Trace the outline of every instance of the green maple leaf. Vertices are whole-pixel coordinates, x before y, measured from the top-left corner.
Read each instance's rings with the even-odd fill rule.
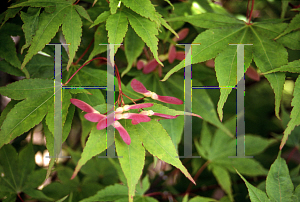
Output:
[[[185,21],[197,26],[209,29],[199,34],[193,42],[195,44],[200,43],[201,45],[193,47],[193,57],[192,64],[199,63],[216,57],[215,65],[219,86],[236,86],[236,73],[235,68],[236,58],[236,54],[229,44],[253,44],[253,45],[245,47],[245,67],[244,71],[246,71],[253,57],[253,59],[259,69],[264,72],[277,68],[283,65],[287,64],[287,51],[281,44],[277,43],[272,40],[282,32],[287,27],[287,23],[268,23],[262,22],[249,25],[242,21],[223,15],[211,13],[202,14],[171,19],[168,21]],[[275,112],[277,117],[279,118],[279,110],[282,93],[285,77],[284,73],[274,73],[267,76],[266,77],[270,83],[275,93]],[[221,121],[223,117],[222,110],[225,102],[231,90],[222,89],[218,106],[218,111]],[[162,81],[166,81],[172,74],[181,69],[184,68],[184,60],[182,62],[169,71]],[[228,76],[222,76],[225,71]],[[241,78],[237,78],[238,82]]]
[[[17,103],[6,116],[1,127],[0,136],[0,147],[26,132],[42,121],[46,115],[46,121],[53,134],[54,122],[54,109],[53,105],[54,101],[53,80],[37,79],[24,79],[26,80],[21,80],[0,88],[0,93],[9,97],[15,100],[24,100]],[[63,92],[63,102],[62,106],[63,112],[62,119],[64,124],[67,118],[67,114],[71,113],[72,110],[68,113],[70,102],[70,94],[68,90]],[[65,137],[69,134],[70,129],[70,126],[65,128]],[[68,122],[73,119],[73,114],[68,120]],[[48,150],[51,152],[54,150]]]
[[[126,33],[128,29],[128,21],[126,15],[121,11],[119,11],[114,14],[110,15],[107,19],[106,24],[106,29],[108,32],[108,40],[109,44],[121,44]],[[116,45],[116,46],[114,49],[114,53],[118,52],[117,51],[117,48],[121,45]]]
[[[21,67],[22,70],[32,57],[44,48],[51,40],[56,34],[60,26],[62,25],[62,30],[65,37],[67,43],[69,44],[68,49],[69,60],[67,66],[67,70],[71,66],[76,52],[81,41],[82,23],[80,15],[87,19],[87,20],[91,21],[89,16],[83,7],[76,5],[72,5],[72,2],[68,1],[60,1],[56,0],[51,2],[44,0],[33,0],[31,1],[23,2],[19,4],[12,6],[12,8],[28,6],[35,7],[45,7],[51,10],[53,12],[46,12],[46,10],[40,14],[39,19],[38,28],[35,33],[34,37],[32,39],[31,44],[22,64]],[[31,19],[29,18],[23,18],[25,24],[32,24]],[[26,32],[28,36],[29,31],[26,31]]]
[[[12,68],[18,68],[19,71],[18,72],[22,71],[26,77],[27,78],[29,78],[29,74],[27,70],[28,69],[21,69],[21,63],[17,55],[15,44],[11,36],[15,36],[20,35],[22,34],[18,31],[21,31],[19,27],[17,25],[9,23],[7,23],[2,27],[0,29],[0,45],[2,48],[0,51],[0,57],[2,58],[8,63],[14,67]]]
[[[250,196],[251,201],[263,201],[261,202],[270,201],[285,201],[290,202],[299,200],[299,194],[300,186],[298,185],[294,192],[294,186],[292,182],[290,177],[288,168],[285,160],[280,157],[282,151],[280,151],[277,158],[271,166],[267,177],[266,184],[266,193],[255,187],[248,182],[238,171],[238,169],[235,170],[245,182]]]
[[[138,57],[142,52],[145,45],[145,44],[141,38],[137,35],[130,25],[128,28],[128,31],[125,37],[124,41],[125,45],[124,44],[125,49],[125,53],[127,60],[128,64],[126,69],[123,71],[121,76],[123,77],[127,72],[129,72],[132,67],[133,63],[135,62]]]
[[[295,86],[293,95],[294,97],[291,104],[293,107],[290,117],[291,119],[288,124],[287,127],[284,132],[284,135],[281,142],[280,149],[284,146],[288,138],[292,131],[296,126],[300,125],[300,101],[299,103],[300,95],[300,77],[299,75],[295,83]]]
[[[158,58],[158,51],[157,53],[158,47],[158,38],[155,36],[159,34],[158,33],[157,27],[155,23],[137,14],[129,9],[127,9],[123,8],[123,11],[126,15],[131,26],[139,37],[143,40],[150,49],[158,63],[164,66]]]
[[[296,60],[292,62],[290,62],[286,65],[284,65],[278,68],[276,68],[270,71],[263,73],[266,74],[267,74],[275,72],[285,72],[300,73],[300,60]]]
[[[23,52],[23,50],[27,48],[31,45],[32,39],[35,34],[36,28],[37,30],[39,20],[40,8],[29,7],[27,11],[27,13],[23,12],[22,11],[20,16],[22,20],[24,23],[22,26],[23,31],[24,31],[26,42],[23,46],[21,50],[21,55]]]
[[[121,1],[124,5],[137,13],[142,16],[146,18],[148,18],[152,21],[156,22],[156,23],[160,24],[159,21],[157,13],[154,6],[151,2],[150,0],[121,0]]]
[[[230,177],[229,172],[233,173],[236,171],[232,168],[234,167],[242,173],[249,176],[265,175],[267,174],[267,170],[261,166],[259,162],[254,159],[250,158],[227,158],[230,156],[236,156],[236,139],[228,137],[222,130],[218,129],[213,136],[212,133],[209,129],[208,125],[204,123],[201,133],[201,137],[199,142],[195,141],[195,145],[198,152],[204,159],[207,159],[209,163],[208,168],[211,169],[218,182],[222,188],[229,196],[232,200],[232,192],[231,185],[232,185]],[[245,137],[245,155],[247,156],[261,153],[270,145],[277,141],[273,140],[269,140],[256,136],[247,134]],[[227,126],[231,132],[235,133],[236,117],[235,117],[224,123],[226,127]]]
[[[18,155],[15,149],[12,145],[9,144],[4,146],[0,150],[0,156],[1,160],[0,165],[1,174],[0,181],[0,192],[7,192],[12,194],[16,196],[18,193],[24,192],[30,196],[34,198],[42,200],[53,201],[53,199],[46,196],[41,191],[34,189],[44,182],[46,171],[47,170],[43,169],[35,170],[34,152],[33,149],[32,144],[28,144]]]

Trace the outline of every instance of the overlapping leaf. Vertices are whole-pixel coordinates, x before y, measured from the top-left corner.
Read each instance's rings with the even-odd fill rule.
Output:
[[[280,157],[281,152],[280,151],[276,160],[275,160],[273,164],[272,164],[267,177],[266,184],[266,193],[255,187],[248,182],[247,181],[238,171],[238,169],[236,169],[236,171],[245,182],[250,196],[251,201],[285,201],[287,202],[298,201],[299,193],[299,185],[296,189],[294,193],[294,186],[292,182],[290,177],[288,168],[286,163],[285,160]]]
[[[38,28],[35,33],[28,51],[21,66],[22,69],[28,62],[31,58],[45,47],[51,40],[56,34],[60,26],[63,24],[62,30],[66,40],[66,42],[70,44],[68,48],[69,60],[67,66],[67,70],[72,63],[81,40],[82,27],[82,23],[81,19],[78,14],[78,13],[88,20],[91,21],[89,16],[83,7],[76,5],[72,5],[72,2],[68,1],[59,1],[55,0],[50,2],[45,0],[33,0],[31,1],[23,2],[19,4],[12,6],[12,8],[25,6],[42,7],[51,8],[53,12],[48,12],[44,11],[39,17],[39,21]]]
[[[28,79],[16,82],[0,88],[0,93],[9,97],[16,100],[25,100],[16,104],[12,110],[8,113],[6,118],[1,127],[0,136],[0,147],[7,143],[11,140],[27,131],[32,128],[39,123],[43,119],[46,114],[48,109],[48,105],[51,103],[53,95],[53,81],[49,80],[37,79]]]
[[[125,9],[123,10],[127,17],[131,26],[137,34],[147,45],[150,49],[153,54],[155,59],[162,65],[163,65],[159,59],[158,58],[158,52],[157,54],[158,46],[157,48],[158,42],[158,38],[155,36],[158,35],[158,31],[155,23],[135,13],[128,9],[123,8]]]
[[[299,103],[300,97],[300,77],[299,75],[295,83],[294,93],[294,97],[291,104],[293,107],[290,117],[291,119],[288,124],[287,127],[284,132],[284,135],[281,142],[280,149],[284,146],[288,137],[288,136],[291,132],[296,126],[300,125],[300,101]]]
[[[126,16],[122,11],[118,11],[117,13],[111,15],[107,18],[106,25],[106,29],[108,32],[108,40],[109,44],[121,44],[126,33],[128,28],[128,21]],[[117,45],[115,48],[115,53],[117,50],[117,48],[121,45]]]
[[[21,19],[22,19],[24,23],[22,27],[23,30],[25,35],[26,42],[23,46],[21,50],[21,54],[22,53],[24,49],[28,48],[31,44],[32,38],[34,35],[38,25],[39,17],[38,17],[40,13],[40,8],[35,8],[29,7],[27,11],[27,13],[23,12],[21,12]]]
[[[218,129],[213,137],[206,124],[205,124],[202,130],[201,135],[200,142],[195,142],[196,149],[201,156],[209,161],[208,169],[211,169],[218,182],[222,188],[229,196],[232,200],[231,181],[229,172],[233,173],[236,171],[232,168],[234,167],[242,173],[249,176],[266,175],[268,170],[261,166],[259,162],[254,159],[250,158],[229,158],[229,156],[236,156],[236,139],[228,137],[222,130]],[[245,135],[245,144],[246,146],[245,155],[248,156],[260,153],[264,151],[267,147],[277,140],[268,140],[257,136],[251,135]],[[231,132],[235,132],[235,127],[236,121],[235,117],[224,123],[226,127],[228,127]],[[257,147],[260,150],[256,150]]]
[[[0,152],[0,156],[1,160],[0,165],[3,170],[0,179],[0,192],[7,192],[11,193],[15,195],[19,194],[20,192],[24,192],[29,195],[38,199],[43,200],[49,200],[49,201],[53,200],[42,193],[42,192],[34,189],[43,183],[44,178],[46,174],[46,170],[43,169],[35,170],[34,152],[31,144],[28,144],[18,155],[15,149],[12,145],[6,145],[1,148]]]
[[[132,202],[135,194],[135,191],[136,185],[142,173],[145,161],[145,150],[139,137],[139,135],[140,131],[137,130],[135,126],[130,123],[132,122],[128,120],[124,121],[119,122],[125,127],[127,131],[130,134],[131,138],[132,136],[130,145],[127,145],[118,134],[116,137],[116,149],[118,156],[122,156],[122,158],[119,158],[120,164],[124,174],[127,180],[128,192],[128,201]]]
[[[122,76],[123,76],[128,72],[129,72],[134,62],[141,53],[145,45],[145,44],[141,38],[137,35],[131,27],[130,25],[128,28],[128,31],[126,35],[124,40],[125,44],[125,53],[127,60],[128,64],[126,69],[122,72]]]
[[[94,126],[86,143],[85,149],[84,147],[83,152],[81,155],[81,157],[77,164],[77,165],[73,173],[72,178],[74,178],[77,174],[82,166],[89,160],[93,157],[100,153],[106,149],[106,141],[105,130],[97,130],[96,126],[95,128]],[[108,147],[110,146],[109,144]]]
[[[280,34],[288,25],[284,23],[271,24],[273,23],[255,23],[251,25],[248,25],[241,21],[222,15],[207,13],[194,16],[189,16],[182,19],[189,22],[189,18],[200,18],[204,21],[194,21],[190,20],[191,23],[204,28],[212,28],[199,34],[193,42],[194,43],[200,43],[201,45],[193,47],[193,58],[192,63],[195,64],[215,57],[224,51],[224,56],[221,55],[217,61],[216,59],[216,66],[223,67],[223,64],[230,64],[225,66],[227,71],[231,73],[229,78],[234,78],[237,72],[229,70],[232,69],[234,60],[234,53],[230,57],[226,57],[227,52],[225,52],[228,48],[228,44],[237,44],[241,43],[246,44],[254,44],[251,48],[251,52],[245,55],[245,64],[248,65],[251,61],[252,54],[253,54],[254,60],[259,69],[264,72],[265,71],[271,70],[286,64],[287,62],[287,51],[282,45],[271,40]],[[266,76],[274,91],[275,95],[275,108],[276,116],[279,117],[279,110],[285,76],[280,73],[274,73],[276,74]],[[229,90],[223,90],[220,98],[218,111],[221,119],[222,117],[222,109],[227,97]],[[175,72],[184,67],[184,60],[182,62],[169,71],[162,81],[165,81]],[[217,74],[221,75],[223,68],[216,68]],[[224,83],[227,78],[223,79],[219,76],[218,78],[219,82]],[[212,19],[215,23],[210,23]],[[223,27],[217,29],[215,28],[221,26]]]
[[[144,17],[148,18],[152,21],[156,22],[157,23],[159,22],[157,14],[154,6],[151,2],[150,0],[121,0],[122,3],[127,7]]]
[[[284,65],[280,67],[274,69],[270,71],[265,72],[264,74],[267,74],[275,72],[285,72],[300,73],[300,60],[296,60],[292,62],[290,62],[286,65]]]
[[[137,128],[140,132],[140,142],[141,140],[144,146],[152,155],[156,156],[160,159],[176,167],[181,170],[182,173],[191,181],[195,184],[194,180],[193,179],[186,169],[182,164],[178,157],[177,158],[178,155],[173,144],[172,143],[171,139],[168,135],[164,128],[159,123],[154,120],[149,121],[151,122],[141,123],[139,124]]]
[[[15,48],[15,44],[11,37],[11,35],[15,35],[16,36],[20,33],[12,33],[10,32],[15,32],[16,25],[8,23],[6,23],[0,30],[0,46],[2,47],[0,50],[0,57],[7,61],[9,63],[13,66],[19,68],[20,70],[21,66],[21,63],[18,57],[17,58],[17,53]],[[26,69],[22,69],[23,73],[25,74],[27,78],[29,78],[29,74],[27,70]]]
[[[65,13],[66,11],[66,15],[63,21],[62,30],[66,40],[66,43],[70,45],[68,45],[68,50],[69,60],[67,66],[67,70],[71,66],[74,57],[79,45],[80,45],[82,32],[82,22],[80,17],[76,10],[72,5],[64,10]]]

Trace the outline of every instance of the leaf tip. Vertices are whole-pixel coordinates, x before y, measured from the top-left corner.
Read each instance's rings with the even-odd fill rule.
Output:
[[[77,172],[76,168],[70,179],[71,180],[72,180],[77,176],[78,170]]]

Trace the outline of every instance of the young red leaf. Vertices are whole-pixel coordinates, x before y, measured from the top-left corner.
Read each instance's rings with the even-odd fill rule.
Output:
[[[147,74],[153,71],[154,71],[158,64],[159,63],[155,60],[157,59],[153,59],[144,67],[143,72],[145,74]]]
[[[70,99],[70,102],[82,110],[89,113],[97,112],[95,109],[88,104],[80,100],[76,99]]]
[[[169,48],[168,55],[168,60],[170,64],[173,63],[176,57],[176,50],[175,46],[171,44]]]

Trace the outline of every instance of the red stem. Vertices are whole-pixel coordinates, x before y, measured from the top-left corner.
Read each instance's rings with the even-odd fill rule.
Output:
[[[116,65],[115,63],[116,75],[118,81],[119,93],[119,94],[117,102],[120,107],[123,104],[125,104],[123,99],[122,95],[124,95],[129,98],[129,97],[127,96],[122,92],[121,81],[118,69]],[[103,57],[98,57],[94,58],[90,60],[85,63],[77,70],[76,71],[68,80],[65,84],[62,85],[67,85],[70,81],[81,69],[82,68],[92,61],[97,59],[101,59],[106,61],[107,63],[107,58]],[[133,99],[130,98],[132,101]]]
[[[17,193],[18,198],[23,202],[24,202],[20,195],[18,194]]]
[[[196,181],[200,175],[210,162],[211,161],[206,161],[200,168],[197,172],[195,176],[194,175],[194,180],[196,183]],[[189,193],[191,189],[194,184],[191,182],[190,183],[185,193],[186,194],[188,194]]]
[[[78,0],[72,5],[77,5],[75,4],[79,3],[80,0]]]
[[[163,195],[163,193],[159,192],[154,192],[146,194],[143,196],[152,196],[159,195]]]
[[[254,4],[255,0],[252,0],[251,10],[249,16],[248,23],[249,25],[252,17],[252,14],[254,6]]]
[[[94,41],[94,37],[84,52],[77,60],[75,63],[72,64],[77,65],[81,59],[82,59],[89,49],[93,43]]]
[[[293,155],[299,148],[296,146],[295,146],[288,156],[287,160],[286,161],[288,164]]]
[[[249,16],[249,8],[250,0],[248,0],[247,7],[246,19],[248,20]]]
[[[68,81],[64,84],[62,85],[67,85],[70,81],[77,73],[80,69],[92,61],[98,59],[103,59],[103,57],[98,57],[94,58],[90,60],[85,63],[71,76]]]

